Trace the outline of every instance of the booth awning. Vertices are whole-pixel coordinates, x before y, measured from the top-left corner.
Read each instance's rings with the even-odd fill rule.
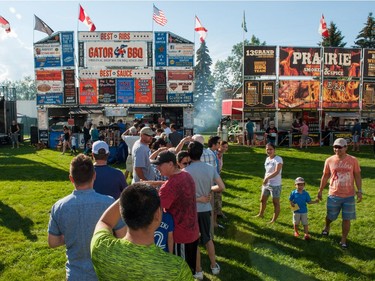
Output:
[[[222,101],[222,115],[229,115],[229,116],[233,115],[237,115],[242,113],[243,109],[243,100],[241,99],[228,99]]]
[[[101,107],[73,107],[75,108],[70,108],[69,114],[102,114],[103,112],[103,108]]]

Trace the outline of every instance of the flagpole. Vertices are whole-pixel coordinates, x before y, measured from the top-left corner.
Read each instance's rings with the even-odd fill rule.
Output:
[[[243,11],[243,24],[242,28],[243,34],[243,47],[242,66],[242,97],[243,101],[242,112],[242,131],[243,135],[242,140],[242,144],[245,145],[245,123],[244,119],[245,119],[244,109],[245,105],[245,101],[244,76],[244,61],[245,43],[245,11]]]
[[[153,78],[152,76],[153,90],[154,91],[153,98],[153,103],[156,104],[155,100],[156,98],[155,78],[155,68],[156,60],[155,56],[156,52],[155,47],[155,42],[154,25],[154,21],[153,17],[154,13],[154,4],[153,2],[152,13],[152,18],[151,16],[152,24],[152,39],[153,45],[152,43],[153,49],[153,53],[152,68]],[[161,115],[160,117],[162,117]],[[162,115],[162,112],[161,113]]]

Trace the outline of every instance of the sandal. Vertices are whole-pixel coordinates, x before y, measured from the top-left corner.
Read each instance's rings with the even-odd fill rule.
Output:
[[[321,235],[326,236],[330,235],[329,234],[329,231],[325,230],[323,230],[321,234]]]

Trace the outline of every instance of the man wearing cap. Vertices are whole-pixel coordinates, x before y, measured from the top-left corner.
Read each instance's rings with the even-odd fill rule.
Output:
[[[342,212],[342,235],[340,244],[343,249],[347,249],[347,237],[350,230],[351,220],[356,218],[355,203],[355,196],[357,193],[357,203],[361,202],[362,198],[362,189],[361,172],[358,160],[354,157],[347,154],[347,144],[346,140],[342,138],[339,138],[334,141],[333,148],[335,153],[336,154],[326,159],[319,189],[318,196],[319,200],[322,200],[322,192],[330,178],[329,187],[329,195],[327,201],[327,211],[325,227],[321,234],[326,236],[329,234],[331,222],[337,219],[340,212]],[[354,187],[354,182],[357,188],[357,192]]]
[[[118,199],[121,193],[127,186],[127,184],[123,173],[117,169],[114,168],[107,165],[107,161],[109,156],[109,147],[107,143],[103,141],[97,141],[93,143],[92,150],[92,155],[95,162],[94,165],[96,176],[93,187],[95,191],[101,194],[112,196],[114,199]]]
[[[146,180],[151,180],[151,181],[155,179],[155,175],[154,171],[151,167],[149,157],[151,152],[149,146],[152,141],[154,135],[154,131],[148,127],[143,127],[140,131],[140,139],[135,142],[132,150],[133,164],[133,178],[132,183],[137,182],[141,180],[148,181]]]
[[[173,235],[175,245],[173,253],[184,258],[190,267],[192,274],[195,274],[199,232],[196,201],[196,192],[194,180],[189,173],[180,170],[178,167],[175,154],[167,150],[159,153],[156,159],[151,161],[152,164],[156,165],[162,176],[167,176],[168,180],[162,185],[159,192],[162,208],[165,208],[173,217],[175,227]]]

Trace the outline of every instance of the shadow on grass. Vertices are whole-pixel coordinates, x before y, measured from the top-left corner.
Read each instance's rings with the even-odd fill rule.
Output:
[[[5,158],[0,158],[1,173],[0,174],[0,181],[11,180],[16,180],[33,181],[37,180],[44,181],[61,181],[68,180],[68,172],[64,170],[52,167],[43,163],[22,158],[17,157],[13,154],[12,154]]]
[[[26,217],[24,218],[20,216],[16,210],[0,201],[0,225],[5,227],[13,231],[22,231],[26,238],[32,241],[36,241],[37,240],[37,236],[31,233],[30,229],[34,224],[34,222],[30,219]]]
[[[308,241],[296,238],[273,229],[280,223],[270,225],[268,224],[263,227],[236,216],[229,214],[229,220],[236,221],[236,225],[226,225],[225,229],[217,233],[250,246],[251,251],[238,247],[233,251],[234,245],[228,245],[215,241],[216,251],[219,255],[223,255],[227,258],[237,260],[237,262],[247,264],[266,275],[276,280],[318,280],[316,277],[307,275],[291,267],[278,263],[279,256],[285,257],[285,260],[290,259],[304,259],[314,263],[328,272],[335,273],[340,273],[357,278],[365,278],[370,280],[374,280],[375,274],[365,274],[356,268],[340,261],[344,255],[350,255],[365,261],[373,259],[375,255],[375,249],[364,246],[354,242],[350,243],[350,248],[346,250],[342,250],[339,246],[338,242],[340,237],[335,235],[327,237],[321,238],[318,233],[311,233],[312,239]],[[268,257],[257,252],[258,250],[274,257],[272,258]]]

